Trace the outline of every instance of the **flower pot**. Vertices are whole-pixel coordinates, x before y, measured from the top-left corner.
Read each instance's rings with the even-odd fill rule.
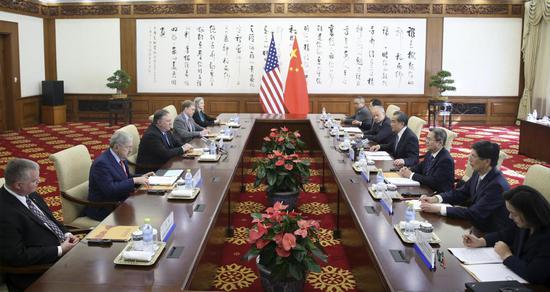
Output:
[[[265,292],[294,292],[303,291],[305,283],[305,276],[300,280],[291,279],[287,281],[274,281],[271,277],[271,273],[268,268],[264,266],[259,263],[259,256],[256,260],[258,269],[259,270],[261,282]]]
[[[296,207],[299,196],[299,191],[296,191],[292,192],[276,192],[268,193],[267,197],[269,205],[272,206],[277,202],[283,202],[284,205],[288,205],[287,211],[288,210],[292,210]]]

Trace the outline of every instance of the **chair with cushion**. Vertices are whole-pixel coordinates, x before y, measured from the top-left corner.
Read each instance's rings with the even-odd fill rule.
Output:
[[[391,118],[396,111],[400,111],[400,107],[396,106],[397,105],[389,104],[386,110],[386,116],[388,116],[391,120]]]
[[[177,117],[178,113],[176,107],[173,105],[169,105],[163,108],[163,109],[168,111],[170,116],[172,119],[172,127],[173,125],[174,119]],[[149,121],[152,122],[153,120],[153,116],[155,115],[150,115],[149,117]]]
[[[408,125],[407,126],[412,132],[416,134],[417,138],[420,139],[421,132],[423,127],[427,122],[422,119],[415,116],[411,116],[408,121]]]
[[[442,127],[440,128],[442,129],[446,132],[447,136],[446,142],[444,146],[448,151],[451,151],[452,145],[453,140],[459,135],[457,133],[450,130],[446,128]]]
[[[2,187],[4,185],[5,181],[5,179],[4,178],[0,178],[0,187]]]
[[[137,128],[135,125],[131,124],[121,128],[116,131],[122,131],[127,133],[131,135],[132,137],[133,142],[133,146],[130,154],[127,159],[129,166],[129,170],[131,174],[135,174],[135,170],[140,141],[140,136]]]
[[[466,182],[473,174],[473,169],[468,162],[467,162],[464,176],[462,177],[462,181]],[[499,170],[503,162],[506,158],[510,158],[508,156],[505,152],[501,151],[499,153],[499,157],[496,168]]]
[[[87,217],[81,215],[85,206],[109,208],[113,208],[117,206],[118,202],[92,202],[88,201],[88,185],[89,173],[92,162],[88,149],[83,145],[77,145],[53,154],[49,157],[54,163],[62,198],[62,208],[64,224],[69,227],[80,228],[93,228],[100,223]]]
[[[549,202],[550,200],[550,168],[540,165],[536,164],[531,166],[528,170],[525,177],[523,184],[531,187],[535,189],[541,193]]]

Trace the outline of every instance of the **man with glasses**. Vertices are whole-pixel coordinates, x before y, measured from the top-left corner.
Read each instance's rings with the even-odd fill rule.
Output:
[[[419,182],[423,185],[430,187],[431,189],[440,193],[452,190],[454,179],[454,161],[447,149],[444,146],[446,142],[447,136],[446,132],[440,128],[431,128],[426,138],[426,144],[427,152],[423,161],[415,165],[410,168],[406,167],[401,168],[399,172],[402,177],[408,178]]]
[[[179,140],[181,144],[188,143],[193,139],[202,137],[208,134],[209,131],[196,123],[193,118],[196,109],[194,101],[189,100],[185,100],[182,104],[182,112],[176,117],[173,125],[175,133],[175,137]]]
[[[355,114],[347,117],[344,120],[344,124],[350,124],[355,126],[360,127],[364,124],[363,129],[367,130],[370,129],[372,122],[372,114],[366,106],[364,97],[359,96],[354,99],[354,106],[356,110]]]
[[[133,147],[133,140],[130,134],[122,131],[117,131],[110,137],[110,147],[95,159],[90,170],[88,200],[94,202],[107,202],[124,201],[135,189],[135,185],[142,185],[148,183],[148,177],[154,173],[150,172],[141,176],[133,176],[129,171],[127,159],[130,154]],[[95,220],[100,221],[109,215],[112,210],[107,208],[90,207],[86,207],[85,212],[86,216]]]
[[[462,187],[437,195],[431,197],[425,196],[421,196],[421,210],[425,212],[434,213],[453,218],[467,219],[471,222],[473,226],[483,232],[491,232],[501,230],[509,226],[513,222],[508,218],[509,214],[506,208],[502,193],[509,190],[509,185],[503,175],[496,167],[499,156],[499,145],[488,141],[480,141],[473,144],[468,163],[472,166],[474,172],[472,176]],[[463,205],[461,206],[447,206],[439,203],[444,203],[454,205]]]
[[[384,108],[381,106],[374,106],[372,111],[373,115],[373,122],[372,127],[368,130],[364,130],[364,126],[359,127],[363,130],[363,137],[380,144],[385,144],[390,142],[392,135],[392,131],[390,118],[386,116]]]
[[[390,124],[393,134],[387,143],[378,142],[381,144],[370,147],[370,151],[379,151],[377,150],[387,151],[395,159],[393,163],[394,166],[400,168],[404,166],[409,166],[414,165],[418,162],[419,156],[419,144],[417,136],[407,127],[408,121],[408,116],[404,113],[397,110],[391,118],[391,122]]]
[[[20,267],[53,263],[69,251],[78,243],[79,239],[67,231],[65,227],[56,220],[43,199],[36,191],[38,185],[40,181],[39,172],[39,166],[36,162],[25,159],[16,158],[9,161],[5,170],[5,184],[0,190],[0,263],[7,266]],[[10,291],[22,291],[32,284],[41,274],[7,274],[6,282]]]

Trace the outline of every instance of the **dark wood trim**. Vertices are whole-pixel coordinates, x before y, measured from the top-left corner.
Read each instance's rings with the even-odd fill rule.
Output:
[[[19,119],[17,122],[17,128],[30,127],[39,124],[41,119],[40,114],[40,107],[41,95],[34,95],[36,96],[31,96],[20,98],[16,100],[16,109],[19,115]]]
[[[5,37],[4,42],[5,47],[4,54],[6,55],[0,57],[4,58],[4,64],[6,65],[7,69],[4,75],[6,87],[5,105],[5,113],[0,113],[1,114],[5,114],[6,130],[16,130],[20,128],[22,123],[21,124],[22,113],[16,110],[16,102],[21,96],[20,80],[19,53],[18,24],[14,22],[0,21],[0,33]]]
[[[45,80],[57,80],[57,71],[56,48],[56,32],[55,19],[46,18],[43,20],[44,42],[44,51],[45,73]]]
[[[136,57],[137,59],[136,50],[136,19],[120,19],[120,47],[121,65],[122,69],[129,73],[132,79],[130,86],[123,93],[132,94],[137,94],[137,70]]]
[[[437,94],[437,90],[429,87],[430,80],[430,76],[435,74],[442,69],[443,38],[443,18],[428,18],[427,21],[426,50],[425,71],[425,86],[424,90],[425,94],[429,96],[433,96]]]

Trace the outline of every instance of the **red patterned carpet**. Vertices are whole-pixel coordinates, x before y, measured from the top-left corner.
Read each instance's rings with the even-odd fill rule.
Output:
[[[117,127],[108,127],[107,123],[87,122],[85,123],[68,123],[61,126],[41,126],[25,128],[18,132],[0,133],[0,177],[2,176],[6,164],[12,157],[24,157],[38,162],[41,166],[41,182],[38,191],[45,199],[57,218],[62,219],[55,170],[52,163],[48,158],[50,154],[81,143],[87,146],[93,158],[108,147],[108,139]],[[322,265],[322,273],[309,275],[306,286],[306,291],[347,291],[362,290],[356,283],[355,278],[349,267],[348,257],[350,250],[332,237],[332,230],[335,226],[334,205],[329,200],[334,194],[319,193],[319,183],[321,179],[317,158],[313,156],[312,174],[311,183],[307,186],[308,192],[301,196],[298,209],[308,218],[320,220],[322,243],[329,255],[329,262]],[[226,239],[224,246],[224,256],[217,264],[216,278],[211,284],[211,289],[230,291],[251,291],[262,289],[256,271],[255,263],[241,261],[241,257],[248,250],[247,229],[250,225],[250,213],[261,211],[266,207],[265,191],[261,188],[254,189],[252,183],[254,178],[249,165],[247,165],[247,185],[246,192],[239,194],[232,219],[235,226],[235,237]],[[511,186],[522,184],[524,174],[531,165],[537,163],[549,166],[547,163],[535,160],[518,154],[519,129],[515,127],[458,126],[453,129],[459,135],[454,141],[451,153],[456,161],[456,177],[463,175],[471,144],[484,139],[499,143],[502,150],[510,156],[503,163],[502,169]],[[428,129],[424,129],[420,148],[424,147],[424,138]],[[137,124],[139,130],[143,131],[147,124]]]

